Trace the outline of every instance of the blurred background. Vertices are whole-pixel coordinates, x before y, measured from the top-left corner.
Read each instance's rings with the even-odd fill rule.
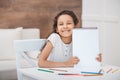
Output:
[[[82,26],[85,27],[98,27],[99,29],[99,35],[100,47],[100,51],[103,55],[102,54],[103,58],[103,63],[119,66],[120,66],[119,60],[120,62],[120,56],[119,58],[120,54],[120,0],[82,0]]]
[[[33,27],[31,28],[39,28],[41,32],[41,37],[43,38],[47,38],[50,33],[52,32],[53,26],[53,20],[57,13],[58,13],[62,10],[69,9],[67,10],[71,10],[75,12],[79,19],[80,20],[81,20],[82,6],[82,0],[75,0],[77,1],[71,0],[48,0],[50,1],[46,0],[0,0],[0,28],[13,28],[18,27],[29,28]],[[80,23],[78,26],[79,26],[82,24]]]
[[[0,0],[0,29],[10,29],[18,27],[29,28],[38,28],[40,31],[40,37],[43,38],[47,38],[50,33],[52,32],[53,28],[53,20],[55,15],[56,17],[56,14],[65,9],[73,10],[77,16],[80,21],[80,22],[78,25],[78,27],[98,27],[99,29],[99,35],[100,51],[103,55],[103,63],[113,65],[120,66],[119,60],[120,60],[120,18],[120,0]],[[1,71],[0,74],[1,76]],[[15,73],[10,73],[13,74]]]

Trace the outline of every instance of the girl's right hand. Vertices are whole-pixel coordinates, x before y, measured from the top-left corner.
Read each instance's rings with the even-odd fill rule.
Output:
[[[79,58],[75,56],[76,57],[71,57],[66,63],[65,61],[66,65],[67,66],[72,67],[79,62]]]

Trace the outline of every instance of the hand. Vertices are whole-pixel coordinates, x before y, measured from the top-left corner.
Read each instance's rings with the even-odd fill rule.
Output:
[[[102,55],[103,54],[99,53],[97,58],[95,59],[99,62],[103,61],[102,60]]]
[[[78,57],[74,56],[76,57],[72,57],[66,62],[66,66],[68,66],[72,67],[79,62],[79,61]]]

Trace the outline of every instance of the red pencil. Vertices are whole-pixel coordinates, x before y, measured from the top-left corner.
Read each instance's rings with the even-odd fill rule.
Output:
[[[104,74],[63,74],[66,76],[102,76]]]
[[[104,74],[58,74],[58,75],[71,76],[102,76]]]

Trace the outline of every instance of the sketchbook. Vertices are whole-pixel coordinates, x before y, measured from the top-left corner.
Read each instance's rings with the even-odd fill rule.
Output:
[[[78,29],[74,29],[73,32],[73,37],[72,35],[73,43],[73,56],[77,56],[80,60],[80,62],[74,66],[74,68],[78,68],[83,71],[85,70],[86,72],[86,70],[89,71],[89,69],[93,71],[94,69],[95,71],[100,69],[101,68],[100,64],[101,63],[97,61],[96,58],[98,56],[99,52],[99,42],[98,33],[98,29],[96,28],[76,28]]]

